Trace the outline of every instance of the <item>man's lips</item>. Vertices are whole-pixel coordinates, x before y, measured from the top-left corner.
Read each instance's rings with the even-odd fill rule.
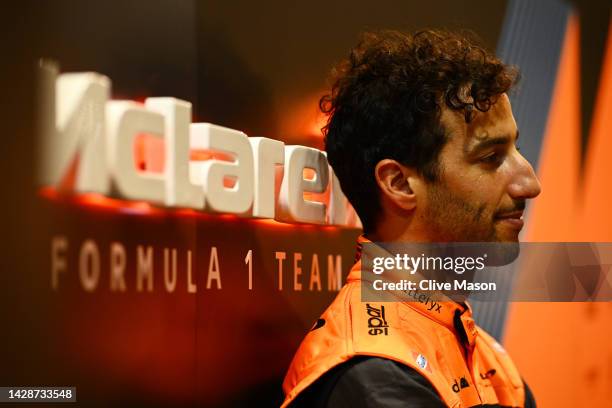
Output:
[[[500,214],[495,217],[496,222],[502,222],[506,225],[510,227],[518,230],[522,229],[524,224],[523,217],[523,210],[515,211]]]

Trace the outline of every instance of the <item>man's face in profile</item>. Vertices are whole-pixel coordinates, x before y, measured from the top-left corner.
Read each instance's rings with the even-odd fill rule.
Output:
[[[466,124],[463,113],[442,107],[441,121],[449,137],[439,156],[439,177],[437,181],[428,183],[426,196],[421,203],[423,221],[428,224],[431,241],[443,242],[450,241],[477,242],[517,242],[519,233],[523,226],[522,216],[526,200],[537,196],[540,192],[540,184],[531,166],[516,148],[518,131],[507,95],[503,94],[487,112],[476,111],[471,122]]]

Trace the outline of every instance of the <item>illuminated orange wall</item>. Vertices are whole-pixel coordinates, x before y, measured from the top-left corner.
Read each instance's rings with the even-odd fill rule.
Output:
[[[542,194],[534,203],[529,216],[530,220],[526,241],[612,241],[612,111],[612,30],[609,35],[589,141],[584,164],[580,169],[580,58],[578,17],[574,15],[569,19],[538,172],[543,188]],[[612,303],[523,303],[511,304],[506,331],[505,344],[535,395],[540,407],[597,407],[612,406]]]

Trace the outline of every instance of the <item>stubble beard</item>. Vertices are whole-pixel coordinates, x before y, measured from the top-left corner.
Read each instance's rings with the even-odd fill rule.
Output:
[[[485,204],[472,203],[449,191],[445,185],[439,182],[432,182],[427,192],[428,205],[425,217],[431,234],[432,242],[499,242],[493,222],[493,214],[487,214]]]

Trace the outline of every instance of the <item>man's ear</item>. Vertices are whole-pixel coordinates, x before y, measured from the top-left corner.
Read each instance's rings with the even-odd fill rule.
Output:
[[[382,195],[399,207],[405,210],[415,210],[417,202],[417,192],[420,192],[421,177],[415,170],[391,159],[383,159],[375,166],[375,178]]]

